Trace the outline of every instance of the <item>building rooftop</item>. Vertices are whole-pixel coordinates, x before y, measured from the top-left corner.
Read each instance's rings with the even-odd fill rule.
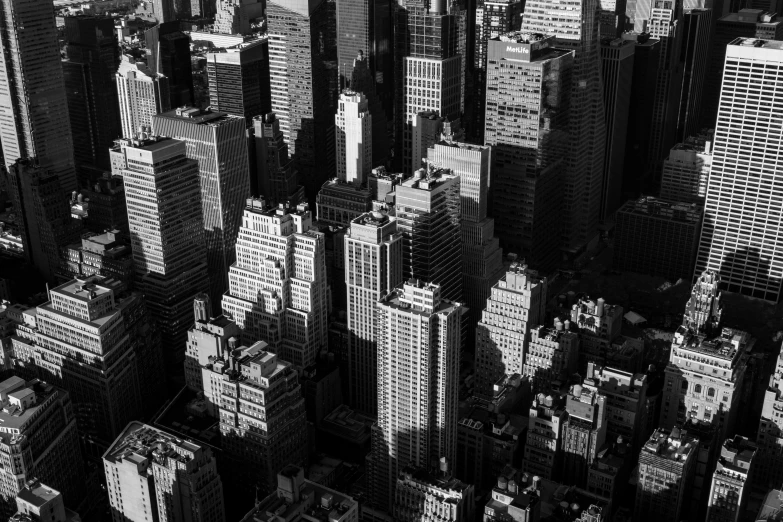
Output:
[[[698,445],[698,439],[693,437],[681,428],[675,427],[670,431],[660,428],[656,429],[642,449],[642,453],[656,455],[660,458],[670,461],[677,462],[685,462],[696,449]]]
[[[61,293],[73,298],[86,302],[88,302],[98,297],[111,293],[113,290],[100,284],[103,278],[88,277],[86,278],[76,278],[53,289],[53,291]]]
[[[32,505],[40,508],[42,506],[56,498],[60,493],[60,492],[43,484],[38,481],[34,481],[23,488],[17,493],[17,497]]]
[[[230,123],[235,123],[241,119],[244,123],[244,118],[230,115],[222,112],[212,111],[209,109],[202,109],[189,106],[184,106],[167,112],[156,115],[155,118],[160,118],[181,121],[186,121],[193,124],[217,127]]]
[[[521,31],[513,31],[498,36],[491,39],[503,42],[528,44],[536,42],[541,42],[549,39],[553,37],[540,33],[532,33]]]
[[[458,177],[449,169],[441,168],[429,162],[427,168],[417,169],[411,177],[403,181],[400,185],[401,188],[417,189],[419,190],[432,191],[449,181]]]
[[[751,463],[758,449],[757,445],[746,438],[736,434],[734,437],[725,440],[721,449],[717,472],[719,472],[723,469],[727,469],[733,472],[748,474]]]
[[[729,361],[734,361],[740,353],[744,351],[754,343],[752,337],[746,332],[731,328],[723,328],[719,336],[709,339],[704,335],[699,334],[697,335],[688,332],[686,326],[679,326],[675,337],[675,341],[682,338],[682,342],[676,347],[679,349],[697,353]]]
[[[18,377],[11,377],[0,383],[0,436],[5,443],[15,443],[20,436],[24,436],[24,431],[34,419],[38,417],[38,412],[46,408],[51,404],[51,400],[58,391],[54,386],[36,379],[28,382]]]
[[[201,446],[188,440],[184,440],[159,429],[134,420],[123,431],[102,456],[104,460],[113,463],[118,463],[124,460],[140,465],[150,460],[163,461],[170,459],[180,463],[187,463],[193,460],[201,450]]]

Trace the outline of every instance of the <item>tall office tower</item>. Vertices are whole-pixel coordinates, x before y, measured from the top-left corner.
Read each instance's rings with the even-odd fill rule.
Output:
[[[299,174],[299,182],[304,186],[308,199],[312,202],[324,181],[333,177],[334,165],[334,104],[330,97],[330,74],[326,62],[335,58],[336,44],[329,29],[334,5],[324,0],[315,0],[307,4],[290,5],[281,0],[267,2],[266,13],[269,49],[272,110],[280,120],[280,126]]]
[[[555,36],[555,43],[558,47],[574,50],[571,80],[572,87],[568,110],[568,148],[565,165],[566,177],[559,191],[564,192],[565,202],[561,227],[561,244],[566,251],[574,253],[597,238],[599,221],[606,133],[600,69],[600,49],[598,0],[570,0],[565,3],[554,3],[550,0],[527,0],[521,28],[523,32],[536,33]]]
[[[567,318],[563,323],[559,318],[555,318],[554,327],[548,327],[540,325],[532,328],[528,350],[523,362],[523,376],[527,376],[530,380],[533,391],[537,393],[549,393],[554,382],[560,380],[565,380],[577,370],[580,336],[574,331],[570,331],[571,323]]]
[[[280,123],[273,112],[253,117],[253,129],[255,158],[251,158],[251,165],[255,163],[255,173],[251,170],[250,186],[252,195],[261,197],[271,205],[290,202],[297,205],[300,201],[300,197],[296,193],[302,189],[297,184],[297,173],[289,156],[283,133],[280,129]]]
[[[444,519],[455,522],[471,522],[475,520],[475,498],[474,485],[467,484],[453,477],[448,470],[449,465],[442,456],[439,463],[439,469],[435,472],[430,472],[428,467],[424,469],[409,467],[402,470],[396,482],[393,514],[394,519],[399,521],[438,522]]]
[[[26,347],[15,350],[16,366],[20,372],[34,373],[69,391],[81,435],[103,450],[129,421],[155,408],[162,400],[160,382],[162,375],[160,346],[157,337],[136,321],[149,321],[140,295],[134,294],[120,299],[115,297],[114,289],[101,277],[94,276],[82,279],[74,279],[49,291],[49,301],[36,308],[33,342]],[[85,370],[77,372],[70,369],[83,364]]]
[[[622,190],[629,119],[635,52],[636,46],[633,41],[613,36],[601,39],[601,68],[603,87],[606,129],[606,136],[603,184],[603,192],[601,202],[601,220],[611,220],[613,213],[623,202]]]
[[[118,44],[113,19],[83,16],[65,17],[66,49],[66,59],[62,63],[73,140],[77,145],[74,149],[74,156],[77,168],[83,165],[93,166],[105,170],[109,168],[109,150],[121,132],[118,98],[114,75],[119,64]]]
[[[229,114],[244,117],[247,127],[251,126],[254,117],[268,114],[272,107],[269,88],[270,68],[269,42],[265,39],[254,39],[234,46],[207,53],[207,73],[209,85],[209,103],[215,110]]]
[[[462,248],[460,220],[460,178],[449,171],[430,164],[426,170],[420,169],[411,177],[397,186],[395,200],[395,214],[397,218],[397,226],[403,237],[403,262],[405,279],[413,278],[439,285],[443,299],[456,300],[462,297]]]
[[[626,143],[625,160],[622,187],[622,199],[637,198],[646,188],[646,180],[642,174],[648,163],[649,151],[649,138],[651,129],[653,101],[655,96],[657,70],[660,59],[660,53],[661,45],[659,40],[650,38],[648,33],[625,32],[621,38],[633,41],[635,45],[633,74]]]
[[[151,127],[152,116],[169,110],[169,83],[168,78],[151,72],[144,64],[127,55],[123,55],[116,73],[116,82],[119,100],[122,136],[127,139],[134,138],[142,127]]]
[[[377,333],[375,329],[375,305],[382,297],[403,282],[402,251],[402,236],[398,233],[396,219],[377,211],[361,215],[352,221],[345,237],[345,283],[347,287],[347,325],[350,333],[348,351],[348,368],[349,402],[352,408],[373,416],[377,416],[378,366]]]
[[[232,486],[244,494],[266,494],[271,492],[276,484],[275,476],[289,464],[301,466],[306,462],[308,452],[306,418],[303,395],[297,374],[292,364],[267,351],[267,344],[259,341],[249,347],[238,347],[231,341],[221,357],[215,359],[210,370],[204,369],[205,393],[213,389],[219,405],[220,428],[223,450],[232,469]],[[240,408],[240,404],[254,403],[253,409]],[[262,405],[258,397],[265,397]],[[257,428],[264,424],[263,431]]]
[[[355,92],[363,94],[367,99],[369,112],[372,117],[372,166],[385,166],[390,152],[388,132],[388,121],[387,112],[391,115],[393,111],[393,89],[391,85],[393,70],[393,62],[389,57],[383,67],[388,67],[389,71],[379,71],[385,81],[377,82],[378,77],[374,76],[368,60],[361,50],[353,61],[353,68],[350,79],[350,89]]]
[[[154,522],[172,520],[187,522],[225,522],[222,481],[218,474],[216,460],[211,448],[189,440],[184,441],[175,436],[157,428],[138,422],[130,422],[102,457],[113,520],[117,522],[150,520]]]
[[[29,381],[14,376],[0,382],[0,402],[3,408],[0,412],[3,428],[0,438],[0,448],[7,456],[0,465],[0,475],[3,479],[0,488],[0,514],[6,518],[16,512],[15,497],[24,487],[27,480],[38,479],[58,490],[70,505],[77,505],[84,498],[84,482],[85,478],[76,425],[69,395],[63,390],[36,379]]]
[[[393,97],[393,65],[392,15],[393,3],[387,0],[372,2],[365,0],[348,0],[337,5],[336,17],[337,33],[337,57],[339,69],[340,89],[349,88],[357,90],[352,81],[354,68],[358,65],[366,67],[373,82],[367,87],[382,100],[384,111],[391,114],[391,101]],[[357,54],[361,56],[362,64],[356,64]],[[358,90],[370,98],[369,94],[363,90]]]
[[[540,393],[535,397],[529,411],[529,423],[522,467],[527,472],[541,478],[552,480],[558,477],[561,472],[563,425],[567,417],[564,398],[554,392],[548,396]]]
[[[655,82],[655,96],[653,103],[649,150],[649,162],[647,169],[651,169],[651,180],[654,186],[659,186],[661,166],[666,153],[676,142],[676,135],[680,96],[682,92],[683,73],[682,54],[684,39],[683,17],[681,0],[655,0],[647,25],[647,29],[652,37],[659,39],[661,47],[659,65]]]
[[[2,71],[0,75],[0,90],[3,94],[0,104],[0,140],[6,167],[11,167],[19,158],[37,158],[41,165],[58,176],[64,193],[70,193],[78,188],[74,164],[74,146],[71,133],[66,92],[64,83],[52,0],[2,0],[3,15],[0,24],[0,43],[4,49]]]
[[[19,159],[8,166],[9,191],[15,210],[21,218],[17,220],[22,241],[24,256],[50,283],[54,281],[60,265],[60,252],[63,247],[78,241],[81,233],[81,223],[71,218],[70,209],[64,195],[58,175],[39,165],[33,160]]]
[[[174,21],[176,20],[175,5],[175,0],[151,0],[154,17],[159,24]]]
[[[592,465],[607,439],[608,415],[607,401],[606,397],[580,385],[572,385],[566,397],[566,409],[567,417],[563,425],[563,466],[562,477],[568,477],[571,484],[575,484],[579,487],[587,487],[588,469]]]
[[[239,34],[243,35],[251,33],[252,28],[252,22],[257,19],[263,17],[265,3],[258,0],[215,0],[216,8],[214,30],[219,33],[232,35]]]
[[[472,344],[475,337],[475,326],[478,322],[483,308],[494,284],[501,278],[505,271],[502,258],[503,254],[494,232],[494,219],[487,217],[488,193],[488,186],[491,161],[491,148],[452,141],[441,141],[428,150],[429,161],[439,166],[450,170],[460,177],[460,194],[462,253],[462,285],[463,299],[469,311],[468,342]]]
[[[696,458],[698,439],[681,429],[676,427],[670,430],[658,428],[642,448],[639,458],[639,472],[633,521],[650,522],[664,520],[680,520],[690,496],[690,489],[696,470]]]
[[[165,76],[168,80],[169,86],[169,107],[175,108],[194,104],[194,91],[190,59],[190,37],[180,30],[180,25],[178,21],[170,21],[156,25],[145,32],[147,51],[147,65],[151,73]]]
[[[270,349],[299,368],[308,367],[316,361],[318,353],[326,348],[328,343],[328,307],[329,291],[326,279],[325,244],[324,234],[311,229],[312,217],[303,205],[291,210],[281,203],[278,207],[268,207],[263,200],[249,199],[236,243],[237,257],[229,272],[229,292],[223,296],[222,306],[224,314],[242,329],[242,338],[247,344],[260,339],[270,344]]]
[[[648,385],[647,376],[643,374],[634,374],[611,368],[603,367],[588,363],[586,377],[582,385],[583,389],[597,393],[606,398],[607,420],[607,441],[616,441],[620,437],[629,444],[634,451],[641,447],[642,443],[646,441],[653,427],[647,424],[648,407],[647,402],[647,393]]]
[[[453,120],[439,115],[436,111],[421,111],[416,116],[416,121],[413,127],[412,148],[412,158],[421,158],[417,168],[420,168],[426,165],[426,160],[429,148],[433,147],[437,143],[444,140],[453,141],[464,141],[464,133],[461,128],[460,119],[458,118]]]
[[[774,14],[768,13],[753,9],[740,9],[739,12],[734,12],[727,14],[716,21],[714,35],[711,44],[711,54],[704,87],[701,125],[707,128],[714,128],[719,112],[719,105],[727,46],[737,38],[756,38],[772,40],[778,40],[783,39],[783,21]]]
[[[757,116],[783,103],[783,96],[773,95],[771,101],[744,97],[744,93],[763,88],[768,81],[778,82],[778,77],[769,64],[783,63],[783,43],[741,37],[727,46],[726,63],[721,98],[721,106],[716,127],[712,167],[708,183],[704,224],[697,258],[695,275],[708,269],[721,273],[721,289],[774,302],[779,301],[783,276],[783,242],[779,241],[783,233],[779,226],[778,203],[783,192],[783,178],[776,175],[780,162],[760,150],[773,149],[783,144],[783,136],[775,131],[777,123]],[[736,228],[745,232],[737,235]]]
[[[713,133],[709,131],[700,134],[688,137],[685,141],[676,145],[671,150],[668,157],[664,160],[660,196],[664,200],[691,202],[703,204],[706,198],[708,181],[712,163],[712,149]]]
[[[373,433],[370,485],[371,496],[381,509],[390,508],[393,504],[395,485],[399,472],[406,466],[429,468],[431,463],[444,457],[450,462],[454,462],[456,450],[459,364],[462,304],[441,298],[441,289],[438,285],[412,280],[387,293],[377,305],[376,317],[378,352],[378,420]]]
[[[599,33],[602,39],[605,37],[614,39],[619,36],[624,32],[627,18],[627,5],[634,2],[633,0],[599,0]]]
[[[700,128],[701,122],[702,98],[709,59],[710,42],[713,26],[713,14],[712,9],[695,8],[685,10],[683,17],[683,38],[682,59],[684,68],[682,90],[680,94],[676,141],[678,143],[695,134]]]
[[[675,333],[669,362],[665,370],[666,378],[660,421],[661,426],[667,428],[689,421],[717,434],[717,440],[723,440],[734,433],[740,407],[740,398],[749,354],[756,341],[747,332],[719,326],[721,313],[715,293],[719,281],[707,272],[694,287],[692,297],[686,308],[683,324]],[[690,362],[699,361],[698,367]]]
[[[775,369],[769,380],[769,384],[765,393],[756,442],[758,446],[758,456],[754,471],[754,483],[765,488],[771,488],[778,487],[783,481],[783,418],[779,415],[779,411],[783,410],[783,382],[783,345],[777,358]]]
[[[464,46],[465,13],[453,2],[447,9],[445,0],[439,0],[426,7],[426,3],[406,2],[404,17],[406,25],[405,34],[398,37],[406,39],[406,52],[396,58],[402,62],[401,87],[398,91],[400,121],[395,122],[402,132],[402,164],[404,173],[411,173],[420,168],[421,159],[414,156],[414,127],[417,122],[416,116],[422,111],[433,111],[450,119],[458,118],[464,107],[464,73],[466,57]]]
[[[338,102],[338,111],[335,117],[335,149],[337,178],[344,181],[361,185],[365,183],[373,167],[372,158],[372,119],[366,97],[362,94],[346,90],[340,96]]]
[[[217,112],[205,111],[191,107],[182,107],[152,118],[153,134],[171,137],[184,142],[188,159],[198,161],[200,196],[206,253],[210,284],[210,296],[213,306],[213,313],[220,309],[220,299],[228,287],[227,273],[235,259],[235,246],[245,201],[250,194],[250,189],[248,172],[249,168],[244,118]]]
[[[552,268],[560,254],[560,222],[563,211],[563,172],[566,167],[570,84],[574,53],[554,48],[554,38],[515,32],[488,40],[487,98],[484,142],[493,148],[493,172],[491,186],[492,214],[497,220],[497,234],[504,249],[522,256],[534,268],[546,271]],[[518,95],[521,91],[531,93],[523,98]]]
[[[756,456],[758,452],[758,447],[746,438],[736,434],[733,438],[726,439],[721,448],[720,457],[711,481],[709,504],[707,508],[706,522],[736,522],[740,520],[745,509],[750,496],[750,484],[757,465]]]
[[[188,338],[185,361],[185,383],[193,391],[204,391],[202,373],[202,368],[210,364],[210,357],[221,358],[231,338],[237,339],[240,335],[240,330],[234,322],[221,315],[213,316],[211,300],[207,294],[200,294],[194,300],[194,325],[188,332]],[[217,405],[208,401],[208,409],[211,416],[217,417]]]
[[[503,377],[523,373],[523,367],[530,340],[530,328],[544,321],[547,289],[547,281],[525,265],[513,264],[503,278],[494,285],[483,309],[481,319],[476,329],[475,348],[475,392],[480,395],[489,396],[493,395],[493,386]]]
[[[168,374],[181,375],[188,329],[192,324],[191,307],[194,296],[209,289],[199,185],[199,167],[197,161],[187,158],[187,145],[183,141],[155,137],[144,140],[134,140],[127,142],[121,151],[125,158],[125,166],[122,171],[126,190],[126,200],[136,275],[136,288],[145,294],[149,307],[161,333]]]
[[[475,11],[475,25],[474,48],[472,68],[473,72],[472,117],[468,120],[467,131],[470,141],[474,143],[484,143],[486,100],[486,89],[488,62],[488,41],[517,29],[521,22],[521,16],[524,6],[524,0],[477,0]]]

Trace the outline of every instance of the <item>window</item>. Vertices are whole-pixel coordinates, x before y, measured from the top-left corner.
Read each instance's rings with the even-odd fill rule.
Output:
[[[700,384],[696,384],[694,388],[694,393],[698,393],[697,394],[702,392],[702,387]]]
[[[716,390],[713,388],[709,388],[707,394],[708,397],[713,398],[716,396]]]

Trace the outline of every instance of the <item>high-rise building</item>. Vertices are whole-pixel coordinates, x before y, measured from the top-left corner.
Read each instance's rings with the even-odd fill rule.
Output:
[[[758,446],[758,457],[754,467],[754,482],[763,488],[774,487],[778,484],[783,483],[783,418],[777,413],[783,409],[783,386],[781,382],[783,378],[783,345],[777,358],[774,372],[770,377],[769,384],[765,392],[763,407],[760,420],[756,442]]]
[[[680,278],[688,279],[695,263],[699,235],[702,228],[703,205],[697,203],[667,201],[649,196],[627,201],[615,214],[615,250],[614,265],[617,270],[663,276],[675,281]]]
[[[758,151],[775,148],[783,144],[783,136],[776,131],[776,123],[757,116],[783,103],[783,95],[770,92],[771,101],[744,95],[754,89],[766,89],[766,82],[777,82],[779,78],[770,64],[783,62],[783,43],[752,38],[739,38],[728,44],[719,112],[713,148],[713,160],[708,184],[704,222],[695,269],[696,276],[707,269],[721,272],[721,289],[774,302],[779,301],[783,276],[783,230],[780,226],[780,207],[777,203],[783,195],[783,177],[776,175],[780,162],[774,157]]]
[[[250,163],[256,167],[251,169],[251,178],[250,183],[251,193],[255,196],[260,196],[272,206],[282,203],[299,204],[303,199],[303,188],[297,185],[297,173],[289,156],[283,133],[280,129],[280,123],[273,112],[260,116],[254,116],[253,121],[253,149],[255,153],[255,158],[251,154]]]
[[[0,90],[3,94],[0,104],[0,140],[6,167],[11,167],[17,160],[25,158],[36,158],[40,165],[58,176],[64,193],[69,193],[78,188],[76,173],[74,169],[74,145],[71,133],[66,92],[63,76],[53,4],[50,0],[33,1],[25,0],[2,0],[3,15],[0,24],[0,44],[4,50],[2,72],[0,76]]]
[[[472,343],[475,336],[474,330],[493,285],[501,278],[504,272],[502,253],[499,242],[494,233],[494,219],[487,217],[489,175],[491,164],[491,148],[452,141],[441,141],[428,150],[428,160],[439,167],[448,169],[460,177],[460,208],[461,216],[460,225],[462,241],[462,291],[463,299],[469,311],[468,343]]]
[[[115,229],[128,234],[128,221],[124,187],[122,177],[105,171],[102,176],[93,183],[91,187],[82,189],[83,199],[89,200],[89,211],[85,226],[88,230],[100,234],[106,231]]]
[[[217,471],[217,464],[211,448],[189,440],[183,440],[174,435],[154,427],[136,421],[129,423],[103,455],[107,491],[113,522],[138,521],[160,522],[170,520],[189,522],[225,522],[222,481]]]
[[[681,429],[676,427],[672,429],[657,429],[643,447],[639,459],[638,481],[633,521],[650,522],[664,520],[680,520],[690,497],[690,490],[696,470],[696,458],[698,439]]]
[[[525,266],[515,264],[510,267],[505,276],[492,287],[490,296],[487,300],[476,330],[475,365],[475,393],[486,396],[492,395],[493,385],[505,376],[523,373],[523,365],[528,352],[531,328],[544,321],[547,289],[547,280]]]
[[[375,326],[375,306],[382,296],[391,291],[403,282],[402,251],[402,238],[397,229],[396,219],[377,211],[365,214],[353,220],[345,236],[345,283],[347,287],[347,326],[350,333],[348,351],[348,369],[349,401],[353,408],[373,416],[377,415],[378,394],[378,341]]]
[[[546,396],[542,393],[538,394],[533,401],[529,411],[529,425],[522,466],[525,471],[541,478],[553,480],[560,475],[562,464],[563,426],[567,418],[564,398],[553,391],[552,394]]]
[[[204,249],[204,229],[202,216],[198,161],[187,158],[187,143],[178,140],[154,137],[144,140],[127,140],[120,150],[125,162],[123,172],[131,240],[136,274],[136,288],[145,294],[148,305],[161,333],[168,374],[181,375],[188,329],[192,324],[191,306],[194,296],[209,289],[206,253]]]
[[[388,72],[378,71],[374,77],[369,60],[360,49],[353,63],[353,68],[350,78],[350,90],[364,95],[368,102],[368,109],[372,119],[372,166],[385,166],[390,152],[388,130],[388,122],[391,118],[393,99],[393,89],[392,85],[393,65],[391,54],[381,66],[388,68]],[[366,4],[378,6],[380,2],[376,2]],[[343,8],[338,5],[338,11]]]
[[[276,484],[276,476],[289,464],[300,466],[305,464],[308,452],[306,418],[304,400],[297,374],[292,364],[267,351],[266,343],[258,342],[249,347],[238,347],[236,342],[230,342],[221,357],[214,358],[211,366],[202,370],[205,395],[219,405],[220,430],[223,450],[232,468],[231,485],[245,495],[254,493],[264,495],[272,492]],[[239,404],[254,404],[251,409]]]
[[[209,96],[210,104],[215,110],[244,118],[247,126],[251,127],[254,117],[269,114],[271,106],[269,86],[270,70],[269,43],[267,39],[260,38],[251,40],[223,49],[219,49],[207,54],[207,73],[209,84]]]
[[[553,385],[557,381],[566,379],[577,371],[578,356],[580,339],[576,331],[571,331],[571,323],[567,318],[564,322],[555,317],[554,327],[547,327],[540,324],[531,329],[531,337],[527,352],[524,358],[522,375],[530,379],[533,391],[537,393],[549,393]]]
[[[236,245],[237,257],[229,272],[229,292],[224,295],[222,303],[223,313],[241,328],[243,341],[248,344],[260,339],[268,343],[272,351],[299,368],[308,367],[316,361],[318,353],[328,346],[328,307],[329,291],[326,280],[325,235],[311,228],[312,216],[301,204],[297,209],[290,209],[281,204],[277,208],[267,206],[263,200],[251,199],[247,202]]]
[[[245,35],[250,33],[252,28],[252,22],[257,19],[263,17],[265,4],[264,2],[257,0],[216,0],[214,3],[216,8],[214,29],[217,33],[232,35],[238,34]]]
[[[316,198],[316,206],[318,222],[326,225],[344,227],[350,226],[351,221],[372,209],[372,193],[366,184],[350,183],[338,178],[334,178],[324,183]]]
[[[520,0],[478,0],[475,9],[475,31],[472,64],[473,77],[472,108],[472,117],[468,127],[468,134],[472,143],[484,143],[484,125],[485,111],[488,50],[488,41],[515,30],[520,26],[524,2]]]
[[[561,243],[567,252],[577,252],[597,238],[600,212],[606,133],[602,92],[599,28],[600,13],[598,0],[569,0],[565,2],[553,2],[549,0],[527,0],[521,28],[522,32],[537,33],[555,36],[555,44],[560,48],[574,50],[571,80],[572,87],[568,111],[568,150],[566,154],[566,175],[561,189],[566,200],[562,212]]]
[[[344,181],[361,185],[365,183],[373,167],[372,160],[372,119],[366,97],[362,94],[351,91],[343,91],[338,101],[338,111],[335,117],[335,142],[337,178]]]
[[[116,83],[119,100],[122,136],[127,139],[134,138],[142,127],[147,128],[151,127],[153,115],[170,110],[168,78],[150,71],[144,64],[127,55],[123,55],[119,67],[116,72]]]
[[[57,274],[61,284],[76,278],[85,278],[94,275],[113,279],[117,284],[114,288],[116,293],[124,292],[132,287],[134,276],[133,259],[131,249],[122,233],[116,230],[109,230],[100,235],[92,232],[83,233],[80,242],[69,245],[61,251],[61,264]]]
[[[151,0],[154,17],[159,24],[174,21],[176,20],[175,1],[177,0]]]
[[[434,146],[435,144],[445,140],[452,141],[464,141],[464,136],[459,118],[451,119],[443,116],[439,116],[437,111],[425,110],[427,111],[420,111],[416,116],[412,136],[412,157],[421,160],[417,164],[419,168],[426,166],[426,160],[428,153],[428,149]]]
[[[461,234],[460,223],[460,178],[449,171],[430,164],[427,169],[419,169],[414,175],[396,187],[395,212],[398,230],[403,235],[403,257],[404,277],[417,279],[439,285],[442,298],[453,300],[461,298],[462,292]]]
[[[66,49],[66,59],[62,63],[72,136],[75,144],[74,153],[77,170],[83,165],[93,166],[104,170],[109,168],[109,149],[121,132],[118,97],[114,76],[119,63],[118,45],[113,19],[87,16],[65,17]]]
[[[736,522],[741,519],[750,496],[750,488],[756,466],[755,457],[758,451],[758,447],[748,439],[736,434],[733,438],[726,439],[722,446],[717,466],[712,478],[706,522]]]
[[[20,217],[17,221],[25,258],[50,282],[54,282],[60,263],[60,255],[61,249],[79,240],[81,232],[81,223],[77,220],[73,220],[58,175],[39,165],[33,160],[19,159],[8,166],[9,192],[16,211]]]
[[[431,463],[443,457],[452,462],[455,458],[457,430],[458,387],[462,305],[441,298],[441,287],[412,279],[390,292],[377,304],[378,354],[378,420],[373,430],[372,455],[370,466],[370,493],[377,506],[386,510],[393,506],[395,485],[399,472],[406,466],[429,468]]]
[[[448,470],[448,464],[443,456],[439,462],[439,468],[437,472],[430,473],[427,468],[406,468],[401,471],[396,483],[393,514],[395,520],[403,521],[410,520],[421,522],[438,522],[444,519],[455,522],[474,522],[475,500],[474,485],[466,484],[453,477]]]
[[[190,59],[190,37],[181,31],[179,22],[175,20],[163,22],[149,29],[145,33],[147,52],[147,65],[152,75],[157,74],[165,76],[168,80],[169,92],[169,107],[174,108],[193,105],[194,101],[194,90]]]
[[[566,397],[566,409],[567,417],[563,425],[563,467],[562,476],[567,477],[571,483],[581,487],[587,487],[588,471],[597,457],[599,452],[603,447],[607,438],[608,413],[606,397],[580,385],[572,385]]]
[[[299,174],[299,181],[304,187],[309,200],[313,201],[323,182],[333,177],[334,165],[334,104],[330,97],[330,73],[326,62],[336,57],[336,40],[329,30],[334,4],[323,0],[295,4],[270,0],[266,7],[266,14],[270,65],[271,109],[280,121],[280,126]]]
[[[601,39],[601,66],[606,124],[606,148],[604,164],[603,191],[601,206],[601,220],[610,219],[623,200],[622,195],[623,174],[626,150],[635,53],[636,44],[631,40],[611,36]]]
[[[227,273],[235,259],[235,244],[246,199],[250,196],[250,189],[248,171],[249,167],[244,118],[217,112],[205,111],[191,107],[179,107],[173,111],[152,117],[153,134],[171,137],[185,142],[187,158],[198,161],[200,196],[206,253],[210,284],[210,296],[215,312],[219,310],[221,297],[228,287]]]
[[[492,206],[491,215],[497,219],[497,234],[504,249],[522,256],[535,269],[550,270],[559,257],[561,216],[563,208],[563,185],[566,181],[561,174],[566,169],[570,84],[574,52],[554,48],[554,40],[540,35],[515,32],[490,39],[487,43],[487,91],[484,142],[492,147],[493,159],[491,189]],[[520,97],[519,91],[528,92],[530,96]]]
[[[26,381],[19,377],[10,377],[0,383],[0,401],[3,407],[0,413],[3,429],[0,433],[0,450],[8,456],[0,466],[0,475],[3,479],[0,488],[0,512],[4,518],[16,512],[16,496],[25,486],[26,480],[39,479],[57,489],[69,504],[76,505],[84,498],[84,471],[70,395],[61,389],[36,379]]]
[[[404,173],[411,173],[420,168],[421,158],[414,155],[414,127],[417,122],[417,115],[423,111],[432,111],[450,119],[458,118],[464,107],[464,74],[466,59],[464,45],[465,15],[455,2],[447,8],[445,0],[430,4],[428,9],[424,3],[408,2],[398,15],[405,23],[404,33],[396,37],[407,40],[402,45],[406,47],[406,52],[396,57],[401,63],[402,69],[401,84],[397,94],[400,108],[398,120],[394,123],[400,126],[397,131],[402,133],[402,163]]]
[[[679,103],[679,109],[676,138],[676,142],[680,142],[693,135],[700,129],[703,93],[705,88],[705,81],[709,59],[710,43],[710,37],[713,31],[713,9],[693,8],[684,10],[683,21],[684,29],[682,54],[683,68],[683,80]]]
[[[707,193],[707,186],[712,163],[712,148],[713,134],[711,130],[697,135],[690,136],[682,143],[677,144],[671,149],[668,158],[664,159],[660,196],[664,200],[703,204]]]

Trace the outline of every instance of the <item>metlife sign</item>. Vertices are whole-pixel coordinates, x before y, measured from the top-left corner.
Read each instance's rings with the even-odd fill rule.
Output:
[[[529,47],[524,47],[526,46],[521,47],[507,46],[506,51],[507,52],[514,53],[518,53],[522,54],[527,55],[531,52],[530,51]]]

